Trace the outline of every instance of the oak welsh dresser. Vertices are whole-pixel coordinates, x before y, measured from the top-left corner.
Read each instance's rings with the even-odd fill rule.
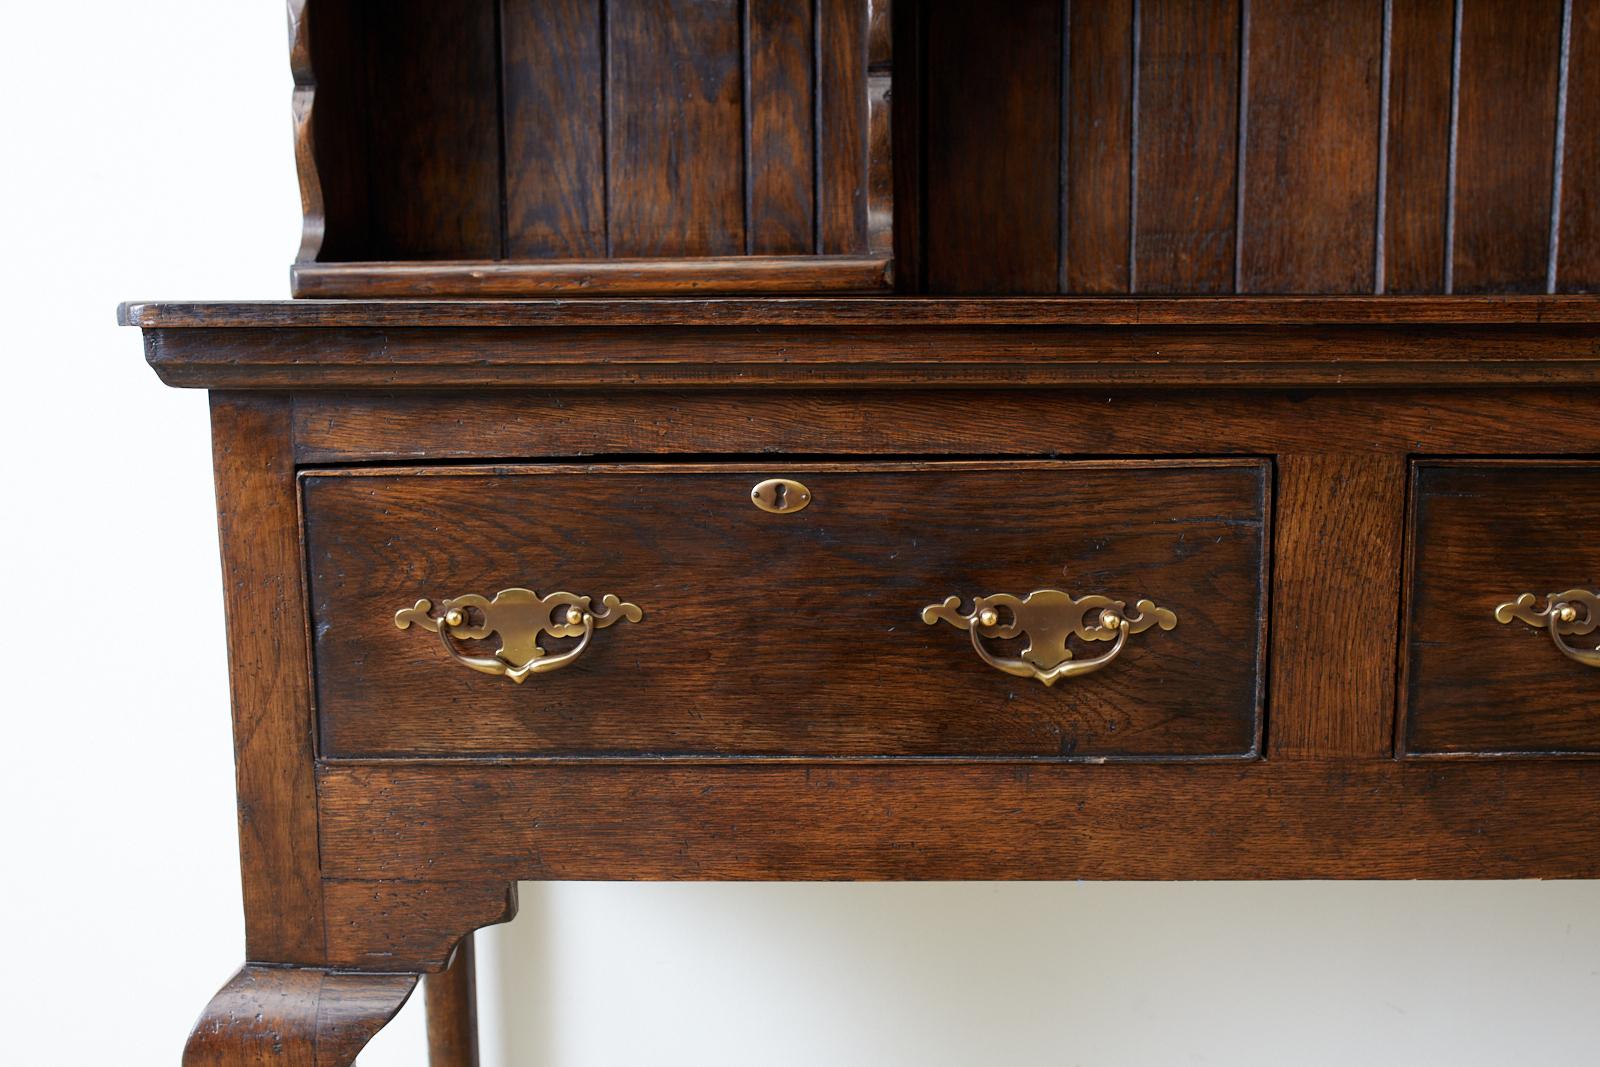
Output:
[[[473,1064],[471,932],[512,917],[519,879],[943,879],[1590,878],[1600,874],[1600,328],[1600,124],[1600,3],[1593,0],[1108,0],[1104,3],[844,0],[298,0],[290,4],[296,145],[307,222],[289,302],[125,305],[162,381],[210,390],[232,681],[247,961],[201,1016],[185,1064],[347,1065],[427,974],[433,1063]]]

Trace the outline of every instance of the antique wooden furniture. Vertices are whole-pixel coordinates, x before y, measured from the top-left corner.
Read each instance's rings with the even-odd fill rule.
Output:
[[[855,0],[514,0],[376,4],[292,4],[306,240],[288,303],[126,305],[164,382],[210,389],[233,689],[248,962],[201,1017],[184,1062],[344,1065],[428,973],[435,1064],[472,1063],[470,932],[512,916],[518,879],[903,879],[1595,877],[1600,854],[1600,300],[1600,32],[1600,4],[1576,1],[908,4]]]

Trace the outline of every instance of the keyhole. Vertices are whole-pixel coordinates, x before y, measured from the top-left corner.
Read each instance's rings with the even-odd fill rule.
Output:
[[[774,478],[762,482],[751,490],[751,498],[758,508],[771,513],[788,514],[802,510],[811,503],[812,495],[804,485],[793,480]]]

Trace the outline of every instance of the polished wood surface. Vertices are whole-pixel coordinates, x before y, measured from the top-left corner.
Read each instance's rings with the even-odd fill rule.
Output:
[[[299,572],[301,551],[288,404],[279,398],[212,394],[213,457],[227,627],[247,959],[283,963],[319,963],[325,950],[319,865],[317,807],[312,762],[314,748],[304,587]]]
[[[513,755],[640,757],[1216,758],[1250,756],[1259,735],[1270,478],[1260,461],[1216,463],[795,466],[426,469],[413,473],[307,474],[302,481],[323,756]],[[964,631],[921,621],[922,608],[946,599],[1052,588],[1133,602],[1145,596],[1178,614],[1178,629],[1134,636],[1112,667],[1053,687],[1005,675],[980,661]],[[602,630],[575,664],[519,686],[460,668],[430,635],[395,628],[393,613],[416,602],[514,587],[620,597],[643,608],[644,620]],[[802,512],[774,516],[751,505],[751,486],[777,475],[801,480],[814,499]],[[1074,641],[1080,660],[1107,649]]]
[[[1286,759],[1380,758],[1391,753],[1395,660],[1384,652],[1396,644],[1396,612],[1400,589],[1400,537],[1405,495],[1405,459],[1392,453],[1343,454],[1289,452],[1278,457],[1278,499],[1284,521],[1297,525],[1278,529],[1273,575],[1274,659],[1271,756]]]
[[[917,72],[902,68],[898,91],[919,93],[923,102],[925,264],[899,263],[899,278],[924,277],[934,293],[1371,293],[1594,292],[1600,243],[1594,80],[1600,64],[1600,20],[1589,3],[1554,0],[1260,0],[1195,3],[1176,0],[1071,4],[1034,0],[998,5],[975,0],[923,4],[919,19],[928,61]]]
[[[327,866],[335,873],[360,878],[605,879],[625,870],[631,878],[772,880],[1400,878],[1600,877],[1600,775],[1591,761],[1272,762],[1248,764],[1078,765],[915,767],[720,767],[470,764],[446,775],[438,765],[336,765],[320,770]]]
[[[687,0],[475,0],[447,7],[411,0],[371,8],[351,0],[294,0],[291,65],[296,79],[297,156],[305,202],[305,237],[292,279],[296,296],[403,296],[682,291],[697,274],[694,263],[657,270],[604,269],[610,260],[783,256],[786,260],[737,275],[722,272],[722,291],[873,290],[890,288],[893,188],[888,97],[892,68],[887,0],[820,0],[807,4]],[[807,263],[812,257],[872,259],[876,268],[825,272]],[[575,259],[595,261],[598,270],[486,268]]]
[[[434,1067],[473,1062],[471,932],[514,916],[519,879],[1600,878],[1600,732],[1593,671],[1563,658],[1545,633],[1492,618],[1514,596],[1592,586],[1600,569],[1600,298],[1600,34],[1600,4],[1586,0],[1107,0],[1097,3],[876,0],[467,0],[461,5],[290,0],[295,146],[306,218],[293,291],[330,300],[124,305],[152,367],[169,384],[210,389],[232,686],[247,964],[201,1016],[184,1062],[343,1067],[427,973]],[[1050,588],[1156,600],[1179,625],[1136,635],[1115,664],[1048,688],[981,663],[967,633],[919,616],[946,597]],[[577,661],[518,686],[451,661],[436,635],[394,627],[396,609],[520,585],[638,602],[644,618],[601,631]],[[748,503],[752,484],[782,471],[816,491],[806,511],[770,516]]]
[[[1496,461],[1421,462],[1414,471],[1404,745],[1408,754],[1527,753],[1600,753],[1600,709],[1596,702],[1597,671],[1562,656],[1544,630],[1495,621],[1495,607],[1530,592],[1540,599],[1577,587],[1600,594],[1600,464]],[[1593,648],[1600,638],[1574,638],[1581,647]]]

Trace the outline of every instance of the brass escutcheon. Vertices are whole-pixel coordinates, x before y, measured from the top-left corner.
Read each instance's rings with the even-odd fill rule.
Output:
[[[812,494],[806,486],[795,480],[783,478],[775,478],[760,482],[751,491],[751,498],[754,504],[763,511],[776,514],[787,514],[801,511],[812,502]]]
[[[1035,590],[1022,599],[1007,593],[976,597],[969,613],[960,612],[960,598],[953,596],[923,609],[922,620],[929,625],[942,621],[970,632],[973,648],[984,662],[1010,675],[1035,679],[1049,687],[1059,680],[1088,674],[1107,666],[1120,655],[1130,634],[1139,634],[1155,626],[1166,632],[1177,626],[1177,615],[1145,598],[1136,601],[1134,614],[1128,614],[1124,602],[1096,594],[1077,599],[1058,589]],[[1066,643],[1072,635],[1089,642],[1115,641],[1111,649],[1091,659],[1076,659]],[[1004,640],[1026,635],[1028,642],[1017,658],[997,655],[984,645],[985,640]]]
[[[555,671],[575,661],[588,647],[594,632],[623,620],[638,622],[643,618],[639,607],[606,593],[598,609],[591,606],[591,598],[559,591],[543,597],[529,589],[511,588],[500,591],[491,601],[474,593],[443,600],[438,617],[431,615],[432,602],[421,598],[412,607],[399,610],[394,617],[395,626],[404,631],[413,624],[440,635],[443,646],[454,660],[476,671],[503,676],[520,685],[530,675]],[[502,645],[492,657],[466,655],[456,643],[456,639],[483,640],[494,634],[498,634]],[[560,638],[580,638],[577,646],[552,656],[538,642],[544,634]]]
[[[1499,605],[1494,612],[1497,621],[1505,625],[1515,620],[1537,628],[1546,629],[1555,645],[1565,656],[1589,667],[1600,667],[1600,646],[1592,650],[1574,648],[1566,638],[1588,636],[1600,628],[1600,595],[1581,589],[1571,589],[1565,592],[1549,594],[1544,609],[1537,608],[1535,594],[1525,592],[1511,602]]]

